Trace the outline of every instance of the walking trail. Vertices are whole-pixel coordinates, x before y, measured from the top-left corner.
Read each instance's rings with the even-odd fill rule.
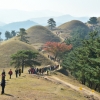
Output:
[[[94,92],[96,91],[91,91],[84,88],[80,88],[82,87],[78,88],[80,87],[73,85],[70,83],[66,82],[55,76],[43,76],[43,78],[44,78],[51,81],[56,82],[63,85],[67,86],[77,91],[77,92],[81,92],[85,95],[87,95],[87,99],[88,98],[92,96],[95,96],[92,98],[96,98],[92,100],[99,100],[100,100],[100,95],[96,93]],[[89,99],[91,100],[93,99]]]

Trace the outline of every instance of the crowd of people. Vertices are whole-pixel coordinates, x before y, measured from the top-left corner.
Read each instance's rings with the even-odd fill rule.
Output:
[[[49,75],[51,71],[55,70],[59,68],[59,65],[50,65],[46,66],[42,68],[31,68],[28,70],[29,74],[38,74],[43,75],[44,73],[48,73],[46,74]]]
[[[49,66],[46,66],[42,68],[31,68],[28,70],[29,74],[33,74],[44,75],[42,74],[47,73],[47,75],[49,75],[51,71],[55,70],[59,68],[59,65],[53,65],[55,66],[51,65],[47,65]],[[1,94],[4,94],[5,84],[6,83],[5,80],[6,74],[4,68],[1,74],[1,85],[2,89]],[[18,76],[21,76],[22,71],[21,71],[20,67],[19,69],[15,69],[15,73],[17,79]],[[8,72],[8,73],[10,80],[13,74],[13,71],[10,69]]]

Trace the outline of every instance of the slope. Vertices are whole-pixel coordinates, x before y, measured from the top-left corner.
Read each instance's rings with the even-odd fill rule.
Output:
[[[0,44],[0,67],[4,67],[2,68],[6,67],[10,67],[10,60],[11,62],[10,56],[20,50],[35,50],[36,51],[36,49],[34,49],[32,45],[28,44],[25,43],[18,40],[14,38],[9,40],[8,40]],[[36,59],[44,65],[47,65],[53,63],[51,62],[41,54],[39,54],[38,58]]]

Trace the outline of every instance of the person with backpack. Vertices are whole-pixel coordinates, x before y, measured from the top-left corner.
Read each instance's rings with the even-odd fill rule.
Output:
[[[10,70],[8,73],[10,76],[10,80],[13,73],[11,69]]]

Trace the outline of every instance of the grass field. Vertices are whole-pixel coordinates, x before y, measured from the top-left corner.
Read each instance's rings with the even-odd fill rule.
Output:
[[[13,72],[12,78],[13,79],[9,79],[9,75],[7,74],[10,68],[7,68],[5,69],[6,73],[6,81],[5,94],[0,96],[0,100],[87,100],[83,95],[78,92],[77,92],[69,87],[64,86],[61,84],[55,83],[57,82],[52,82],[43,78],[39,76],[36,76],[32,74],[28,74],[28,68],[26,68],[24,73],[21,76],[21,77],[16,78],[14,73]],[[14,72],[15,68],[12,68],[12,71]],[[0,69],[0,72],[2,72],[2,69]]]

